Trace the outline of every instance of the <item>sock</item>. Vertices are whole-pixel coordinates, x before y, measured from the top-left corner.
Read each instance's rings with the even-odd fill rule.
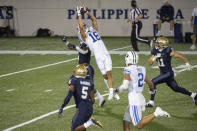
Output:
[[[151,94],[151,96],[150,100],[154,101],[155,95],[156,94]]]
[[[93,124],[90,118],[85,124],[84,122],[84,127],[87,128]]]
[[[113,88],[109,88],[109,93],[112,94],[113,94]]]
[[[191,93],[190,97],[194,98],[196,95],[196,93]]]
[[[107,88],[109,88],[108,84],[108,80],[104,79],[105,85],[106,83]]]
[[[93,95],[96,97],[100,100],[102,97],[98,90],[97,90],[95,94]]]

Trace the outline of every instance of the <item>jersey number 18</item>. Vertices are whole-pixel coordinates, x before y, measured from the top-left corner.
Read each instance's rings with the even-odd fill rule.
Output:
[[[94,44],[97,40],[101,40],[101,39],[97,32],[95,30],[94,32],[89,34],[89,35],[92,39]]]

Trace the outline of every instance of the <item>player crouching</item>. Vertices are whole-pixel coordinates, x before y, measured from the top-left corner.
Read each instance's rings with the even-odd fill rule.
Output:
[[[64,101],[60,109],[59,110],[58,117],[60,118],[62,114],[63,110],[63,109],[69,102],[72,96],[74,96],[76,106],[77,110],[75,115],[73,118],[72,122],[72,126],[71,131],[86,131],[86,127],[87,128],[92,125],[98,126],[102,127],[102,124],[98,121],[92,118],[91,117],[93,113],[93,105],[95,101],[94,96],[94,84],[90,81],[91,80],[86,78],[87,72],[87,70],[85,66],[83,65],[79,65],[75,67],[74,72],[74,77],[70,79],[69,84],[69,89],[68,94],[64,100]]]
[[[138,54],[135,52],[128,51],[125,57],[126,68],[125,66],[124,73],[124,79],[122,84],[117,90],[116,88],[116,92],[121,92],[124,90],[128,90],[128,96],[129,104],[125,113],[123,121],[123,127],[124,131],[129,131],[130,129],[130,123],[133,123],[134,126],[139,129],[143,128],[146,125],[151,122],[154,118],[159,116],[170,117],[170,115],[159,107],[156,108],[155,112],[150,115],[143,118],[142,117],[142,111],[145,111],[145,99],[142,93],[144,86],[143,88],[144,80],[148,85],[149,87],[151,92],[153,92],[155,91],[153,85],[153,84],[146,73],[146,71],[145,67],[136,65],[138,64]]]

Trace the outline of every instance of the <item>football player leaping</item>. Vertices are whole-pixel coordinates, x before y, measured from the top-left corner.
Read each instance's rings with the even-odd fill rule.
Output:
[[[171,59],[172,57],[179,58],[185,63],[188,70],[191,70],[191,67],[186,58],[182,54],[175,51],[170,47],[168,46],[169,42],[169,41],[167,38],[163,37],[158,37],[156,41],[156,45],[155,48],[153,48],[151,52],[152,56],[148,61],[149,65],[153,65],[154,61],[156,60],[158,64],[160,71],[160,75],[153,79],[152,80],[155,89],[158,84],[166,83],[173,91],[184,94],[190,96],[194,101],[196,105],[197,103],[197,94],[191,92],[186,89],[179,86],[174,78],[174,73],[171,66]],[[150,100],[147,104],[147,107],[153,107],[154,105],[154,101],[155,93],[151,94],[151,96]]]
[[[69,102],[72,96],[74,96],[76,106],[77,110],[75,116],[73,117],[71,131],[86,131],[86,127],[87,128],[92,125],[98,126],[102,127],[102,124],[98,121],[94,120],[96,119],[91,118],[93,111],[93,105],[95,101],[94,96],[94,86],[90,79],[88,79],[86,78],[87,72],[87,70],[85,66],[83,65],[77,65],[74,70],[74,77],[72,77],[69,81],[69,89],[68,94],[65,98],[64,101],[59,110],[58,117],[61,117],[62,115],[63,109]]]
[[[116,93],[115,94],[113,89],[112,70],[112,63],[110,55],[101,38],[98,33],[98,25],[95,17],[89,12],[88,11],[87,7],[79,8],[77,6],[77,11],[79,28],[81,36],[82,41],[84,41],[87,45],[89,47],[90,51],[94,53],[95,58],[97,65],[101,72],[104,78],[104,80],[106,84],[109,89],[109,93],[108,100],[112,100],[113,97],[115,97],[118,101],[119,97]],[[93,28],[91,25],[90,27],[82,22],[81,13],[86,13],[87,11],[87,14],[90,18],[92,22]]]
[[[79,46],[77,46],[73,44],[72,44],[68,41],[67,40],[66,36],[62,36],[62,41],[66,43],[67,47],[71,50],[77,50],[78,52],[78,64],[81,64],[85,66],[88,72],[87,71],[87,75],[86,78],[91,80],[92,83],[94,83],[94,70],[92,66],[90,64],[91,57],[91,53],[89,49],[85,51],[82,49],[87,47],[88,46],[84,43],[80,41],[82,40],[79,38],[80,43]],[[94,96],[98,98],[99,102],[99,107],[103,107],[105,103],[105,99],[104,98],[99,92],[99,91],[94,88]],[[72,75],[71,78],[75,76],[73,75]]]
[[[145,109],[145,105],[146,105],[145,99],[142,93],[144,86],[143,88],[144,81],[149,85],[150,91],[150,92],[154,92],[154,89],[153,84],[146,73],[146,71],[145,67],[136,65],[138,64],[138,54],[135,52],[128,51],[125,57],[125,62],[126,66],[124,69],[124,79],[122,84],[117,90],[116,88],[116,92],[121,92],[124,90],[128,90],[128,96],[129,104],[125,113],[123,121],[123,127],[124,131],[129,131],[130,129],[130,123],[133,123],[134,126],[139,129],[142,128],[153,120],[154,118],[159,116],[170,117],[170,115],[159,107],[156,108],[155,112],[150,115],[143,118],[142,117],[142,111],[146,110]]]

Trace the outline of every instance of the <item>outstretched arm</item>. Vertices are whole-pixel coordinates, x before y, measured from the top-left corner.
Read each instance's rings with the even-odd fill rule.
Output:
[[[178,52],[174,51],[170,53],[170,56],[177,58],[179,58],[185,63],[189,62],[188,61],[184,55]]]
[[[182,54],[178,52],[174,51],[172,52],[171,52],[170,56],[177,58],[179,58],[185,63],[188,70],[191,70],[191,66],[188,61],[186,57]]]
[[[82,40],[85,42],[86,41],[86,37],[85,30],[83,26],[83,24],[81,14],[81,8],[77,7],[78,23],[79,27]]]
[[[89,11],[87,14],[90,18],[92,22],[93,27],[98,33],[98,24],[96,19],[93,15],[93,13],[92,15]]]

